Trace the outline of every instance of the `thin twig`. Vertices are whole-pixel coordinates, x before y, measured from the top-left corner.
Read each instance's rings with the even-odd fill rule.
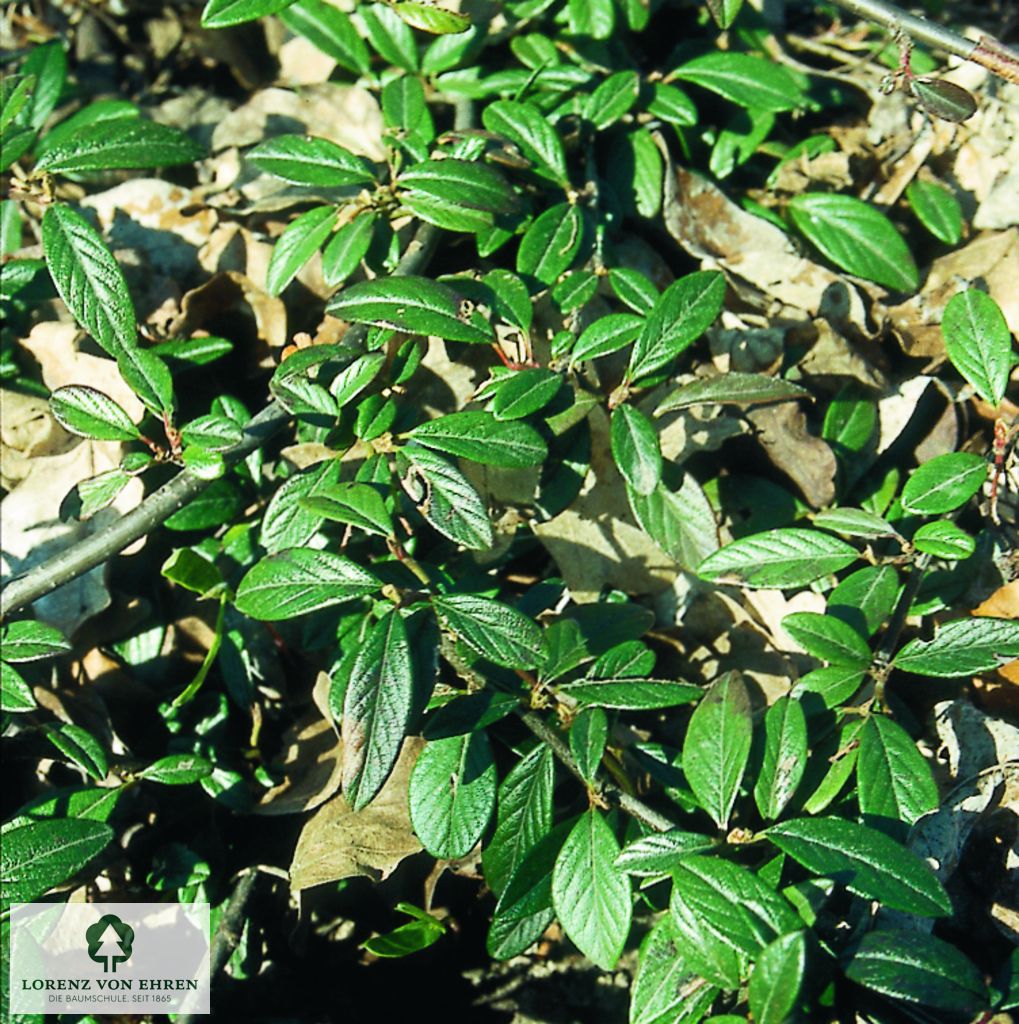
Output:
[[[997,75],[1014,83],[1019,83],[1019,53],[988,36],[982,36],[979,41],[970,40],[953,31],[924,18],[915,16],[884,0],[833,0],[837,5],[857,16],[881,25],[893,32],[901,31],[916,41],[981,65]]]

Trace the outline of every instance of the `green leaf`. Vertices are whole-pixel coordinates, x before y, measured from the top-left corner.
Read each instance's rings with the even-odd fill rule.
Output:
[[[864,935],[845,967],[846,977],[858,984],[889,997],[951,1013],[970,1016],[988,1008],[988,994],[981,971],[955,947],[935,937],[916,930],[902,931],[881,929]]]
[[[324,551],[295,548],[267,556],[253,566],[241,580],[236,593],[236,606],[242,613],[264,621],[277,621],[331,606],[376,592],[382,584],[375,576],[345,557]]]
[[[144,780],[165,785],[186,785],[196,782],[211,775],[213,771],[213,764],[204,758],[194,754],[171,754],[154,762],[141,771],[138,777]]]
[[[707,4],[712,16],[719,27],[726,30],[732,25],[742,6],[744,0],[706,0]],[[776,1017],[772,1020],[777,1022],[780,1018]],[[755,1020],[760,1020],[755,1012]]]
[[[226,451],[241,443],[243,436],[242,430],[238,424],[225,415],[210,413],[192,420],[181,429],[182,438],[185,444],[198,446],[210,451]]]
[[[805,586],[844,568],[859,557],[858,552],[845,542],[820,532],[796,528],[784,528],[753,535],[733,542],[708,557],[698,568],[698,574],[707,579],[738,582],[750,587],[777,588]]]
[[[808,743],[806,719],[800,701],[784,695],[768,709],[764,720],[765,738],[763,760],[754,788],[754,796],[758,809],[765,820],[774,820],[779,817],[795,792],[803,776],[808,761]]]
[[[779,378],[760,374],[729,372],[709,377],[696,379],[673,390],[657,408],[654,414],[659,415],[669,411],[710,403],[747,405],[786,401],[803,397],[812,397],[807,389]]]
[[[518,275],[507,270],[497,268],[485,274],[483,284],[490,292],[493,308],[497,315],[507,322],[522,328],[525,332],[530,330],[534,313],[528,287]]]
[[[390,80],[383,88],[381,97],[383,118],[386,127],[394,133],[398,142],[407,150],[415,161],[422,161],[428,156],[429,144],[435,137],[434,122],[427,103],[421,79],[413,75],[400,75]],[[409,30],[401,26],[404,32]]]
[[[37,168],[53,174],[126,169],[142,169],[171,166],[200,160],[205,154],[204,148],[178,129],[146,120],[121,118],[98,121],[81,128],[65,140],[45,150],[37,163]]]
[[[37,131],[41,131],[57,105],[64,90],[68,67],[67,56],[62,42],[55,40],[33,48],[22,66],[21,71],[25,77],[33,79],[34,83],[27,107],[22,112],[21,120]]]
[[[117,366],[125,381],[139,398],[151,411],[168,419],[174,408],[173,382],[170,372],[165,363],[150,351],[133,347],[128,347],[117,354]]]
[[[343,742],[342,765],[342,781],[344,794],[355,812],[367,806],[383,786],[397,760],[408,725],[414,694],[413,658],[404,620],[398,610],[393,610],[372,627],[353,660],[345,690],[341,733]]]
[[[645,532],[686,571],[693,572],[706,557],[718,549],[718,530],[714,513],[701,486],[691,474],[684,472],[679,490],[670,490],[663,481],[650,495],[642,496],[628,486],[627,497],[634,517]]]
[[[891,616],[899,591],[899,580],[895,567],[891,565],[864,567],[852,573],[840,582],[828,595],[828,614],[836,616],[851,625],[858,634],[871,636]]]
[[[321,0],[299,0],[281,12],[280,19],[287,28],[312,42],[315,46],[345,69],[359,75],[369,75],[371,70],[371,58],[368,48],[355,29],[348,14]]]
[[[405,276],[361,282],[345,289],[332,299],[327,310],[331,315],[356,323],[365,323],[413,334],[434,335],[448,341],[489,344],[495,340],[491,327],[481,329],[475,320],[467,321],[460,318],[457,295],[447,286],[421,277]]]
[[[919,273],[915,262],[904,240],[889,219],[877,209],[852,196],[824,193],[804,193],[791,198],[788,208],[793,223],[824,256],[849,273],[880,284],[894,291],[915,291],[919,284]]]
[[[552,300],[563,313],[570,313],[579,310],[592,300],[598,290],[598,277],[590,270],[578,270],[568,274],[553,287],[551,293]]]
[[[614,833],[599,811],[592,808],[583,814],[573,827],[556,860],[552,884],[553,902],[557,916],[567,935],[587,957],[604,970],[612,970],[621,954],[629,933],[632,911],[630,884],[626,876],[613,866],[620,849]]]
[[[71,762],[81,768],[93,779],[98,782],[102,781],[108,773],[108,758],[102,745],[88,730],[71,723],[65,723],[57,727],[46,727],[46,736]]]
[[[749,1006],[755,1024],[781,1024],[793,1018],[806,973],[807,948],[804,931],[794,931],[776,938],[756,958],[748,989]]]
[[[506,667],[526,669],[535,667],[543,660],[543,642],[540,628],[529,618],[513,607],[491,599],[469,594],[450,594],[433,597],[432,602],[444,626],[477,653],[492,662]]]
[[[124,350],[137,345],[136,319],[132,300],[121,270],[99,235],[83,217],[69,207],[59,203],[49,206],[43,217],[41,233],[47,265],[57,290],[75,319],[108,354],[118,358]]]
[[[940,520],[922,525],[913,535],[912,542],[916,550],[947,560],[960,560],[969,558],[975,551],[976,545],[974,538],[949,520]]]
[[[690,683],[653,679],[611,678],[591,678],[561,685],[556,689],[583,704],[609,708],[635,710],[671,707],[696,701],[704,694],[702,687]]]
[[[18,663],[38,660],[55,656],[70,650],[71,646],[56,627],[30,620],[23,620],[10,623],[0,628],[0,654],[5,662]]]
[[[749,109],[777,112],[791,110],[801,105],[804,100],[802,89],[791,72],[768,60],[736,52],[715,52],[696,57],[677,68],[669,77],[691,82]]]
[[[429,852],[438,858],[453,860],[466,856],[481,838],[495,805],[497,774],[486,732],[479,730],[467,734],[429,742],[419,757],[412,773],[409,792],[411,819],[415,832]]]
[[[334,379],[329,389],[335,398],[338,408],[342,409],[366,388],[376,377],[385,365],[386,357],[384,352],[371,352],[359,357],[341,371]]]
[[[527,854],[511,875],[498,900],[492,919],[486,943],[489,954],[498,959],[508,959],[523,952],[541,937],[555,916],[552,898],[552,878],[555,864],[569,829],[569,823],[563,823],[539,841]]]
[[[663,465],[657,432],[649,419],[635,407],[625,403],[616,407],[611,416],[610,441],[613,458],[626,483],[639,495],[647,496],[656,489],[661,479]]]
[[[979,455],[966,452],[952,452],[930,459],[913,472],[902,491],[901,499],[902,507],[907,511],[925,515],[934,515],[953,511],[963,505],[979,491],[987,476],[987,465]]]
[[[937,628],[934,638],[928,641],[915,639],[906,644],[892,660],[897,669],[927,676],[949,678],[974,675],[996,669],[1019,657],[1019,622],[996,618],[974,616],[950,621]]]
[[[15,122],[18,116],[28,103],[35,88],[36,82],[35,75],[7,74],[0,85],[0,132],[6,129]]]
[[[470,27],[471,21],[468,15],[435,6],[434,3],[412,2],[408,0],[397,0],[392,5],[393,10],[411,27],[436,35],[455,34],[467,31]]]
[[[497,100],[485,107],[482,113],[482,121],[487,130],[501,135],[517,145],[524,157],[532,162],[536,174],[564,187],[569,186],[564,150],[562,142],[554,127],[537,107],[526,101]]]
[[[286,548],[303,546],[315,533],[321,524],[323,518],[300,505],[303,498],[324,491],[339,481],[342,467],[339,459],[328,459],[284,481],[271,498],[265,510],[258,541],[270,554]]]
[[[784,631],[811,655],[833,664],[843,664],[864,668],[871,660],[871,652],[865,639],[849,625],[835,616],[808,612],[797,612],[784,617],[782,624]]]
[[[51,412],[60,424],[71,433],[100,440],[121,441],[139,440],[141,433],[125,410],[111,398],[99,391],[83,385],[71,385],[59,388],[52,395],[50,401]]]
[[[409,471],[400,480],[422,516],[443,536],[470,549],[483,550],[490,548],[493,542],[492,529],[485,504],[474,488],[458,469],[440,456],[424,448],[413,445],[402,450],[409,461]]]
[[[532,414],[545,406],[558,394],[563,382],[563,376],[545,368],[531,368],[516,372],[500,385],[493,401],[492,408],[495,418],[502,421],[523,418]]]
[[[533,276],[546,285],[550,285],[569,267],[580,250],[583,239],[583,216],[578,206],[565,203],[560,203],[543,212],[526,231],[518,250],[516,268],[519,273]]]
[[[375,956],[386,958],[400,958],[429,947],[445,934],[447,929],[443,922],[408,904],[402,902],[397,905],[396,909],[409,914],[416,919],[405,923],[385,934],[376,936],[362,943],[360,947],[366,950]]]
[[[18,713],[32,710],[38,705],[31,687],[13,667],[5,661],[0,661],[0,711],[7,713]]]
[[[872,715],[865,721],[861,730],[857,765],[858,797],[860,810],[863,814],[903,821],[911,825],[920,817],[938,806],[938,791],[929,765],[905,730],[891,719],[881,715]]]
[[[710,986],[704,987],[685,955],[685,944],[671,917],[666,914],[654,927],[641,944],[637,972],[632,984],[630,996],[629,1024],[696,1024],[708,1011],[718,994],[718,989]]]
[[[963,224],[961,207],[954,194],[945,187],[937,183],[915,179],[906,188],[906,197],[918,219],[935,237],[949,245],[956,245],[961,240]]]
[[[222,587],[225,581],[219,569],[208,559],[189,548],[182,548],[174,551],[161,567],[161,574],[175,584],[200,595],[206,595]]]
[[[224,523],[233,521],[234,517],[240,514],[246,503],[239,490],[227,480],[218,479],[165,521],[164,525],[173,530],[199,530],[222,526]]]
[[[648,315],[652,310],[659,297],[659,291],[651,281],[642,273],[632,268],[612,268],[608,274],[609,284],[618,299],[641,317]]]
[[[641,127],[624,134],[619,140],[621,151],[610,164],[608,177],[628,208],[643,218],[656,218],[661,206],[664,171],[662,154],[649,130]]]
[[[338,209],[332,205],[324,205],[309,210],[290,223],[275,243],[266,274],[266,291],[273,296],[279,295],[320,248],[332,232],[338,215]]]
[[[945,308],[941,324],[947,356],[957,370],[977,391],[984,400],[998,407],[1003,400],[1009,377],[1011,362],[1011,345],[1010,332],[1002,311],[992,297],[976,289],[968,289],[953,296]]]
[[[547,456],[547,445],[539,433],[528,424],[516,421],[500,421],[489,413],[478,411],[463,411],[430,420],[411,431],[409,436],[420,445],[488,465],[510,468],[525,467],[540,464]]]
[[[294,0],[208,0],[201,17],[201,26],[207,29],[228,27],[276,13],[287,7]]]
[[[718,271],[700,271],[685,276],[676,281],[662,293],[648,317],[633,349],[627,375],[629,380],[638,380],[662,370],[701,335],[714,321],[721,311],[725,297],[726,285],[724,276]]]
[[[629,874],[639,877],[651,877],[670,874],[682,857],[715,848],[716,841],[704,835],[678,830],[672,830],[661,833],[655,833],[629,843],[616,858],[615,866]]]
[[[339,285],[355,272],[369,250],[378,216],[371,212],[359,214],[351,221],[338,229],[323,251],[322,260],[323,278],[328,286],[334,287]]]
[[[588,782],[594,783],[608,737],[608,718],[602,707],[590,706],[582,709],[573,720],[569,732],[570,750],[581,773]]]
[[[573,35],[586,36],[599,40],[607,40],[612,36],[615,25],[615,8],[612,0],[568,0],[567,9],[569,29]]]
[[[103,823],[89,820],[60,818],[23,825],[6,831],[0,846],[0,899],[13,902],[30,902],[76,874],[104,849],[114,837],[113,829]]]
[[[415,164],[400,172],[396,181],[400,188],[423,194],[456,206],[493,213],[507,213],[516,207],[516,196],[508,183],[498,171],[483,163],[451,158],[439,160],[429,160]]]
[[[607,77],[588,98],[584,107],[584,116],[599,131],[605,130],[628,113],[636,101],[640,91],[640,80],[636,71],[621,71]]]
[[[746,959],[730,942],[723,940],[717,932],[710,929],[702,915],[694,913],[681,897],[678,888],[673,884],[669,907],[671,920],[680,939],[685,958],[689,961],[691,969],[711,984],[727,989],[739,988],[741,976],[746,972]],[[723,916],[727,911],[728,902],[723,900],[718,909]]]
[[[294,184],[327,187],[338,187],[374,184],[375,173],[369,161],[324,138],[289,134],[268,139],[247,152],[247,158],[261,170]]]
[[[571,365],[584,360],[597,358],[621,349],[631,342],[640,334],[645,322],[644,317],[629,313],[616,313],[600,317],[585,328],[576,342],[570,354]]]
[[[552,799],[554,780],[554,758],[550,747],[541,743],[510,770],[499,788],[497,823],[492,839],[486,846],[483,858],[485,880],[495,894],[502,894],[511,876],[527,855],[551,830],[553,814]]]
[[[351,525],[370,533],[385,537],[395,536],[392,519],[378,490],[369,484],[347,482],[328,486],[322,486],[315,489],[314,493],[299,499],[300,507],[322,518]]]
[[[411,29],[392,7],[379,3],[359,5],[358,11],[367,32],[370,44],[385,61],[410,72],[419,71],[419,60],[417,44]]]
[[[946,80],[927,77],[913,77],[909,83],[908,89],[928,114],[946,120],[958,123],[967,120],[976,112],[977,104],[975,97],[963,87]]]
[[[949,916],[952,911],[948,895],[924,860],[911,851],[873,828],[834,817],[822,817],[796,820],[772,826],[764,833],[776,846],[809,870],[840,882],[857,895],[882,902],[889,908],[926,917]]]
[[[92,124],[122,120],[130,121],[140,117],[140,112],[134,104],[124,100],[94,100],[48,130],[35,147],[36,154],[40,156],[56,146],[62,144],[81,129]]]
[[[819,512],[812,517],[814,525],[823,529],[849,536],[873,539],[884,537],[893,537],[897,535],[896,529],[884,519],[872,512],[857,508],[835,508]]]
[[[683,770],[689,784],[700,805],[722,829],[726,827],[746,768],[750,752],[752,727],[748,692],[738,673],[728,671],[713,683],[692,715],[683,745]]]

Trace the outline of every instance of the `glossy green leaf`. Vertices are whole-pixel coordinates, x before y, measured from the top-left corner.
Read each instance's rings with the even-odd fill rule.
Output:
[[[271,554],[286,548],[294,548],[304,546],[321,525],[323,517],[304,508],[300,503],[303,498],[323,491],[338,483],[342,466],[338,460],[327,460],[285,480],[272,496],[265,510],[259,535],[259,543]]]
[[[813,516],[813,523],[817,527],[847,536],[871,539],[896,536],[897,532],[894,527],[884,519],[874,513],[864,509],[847,507],[824,510]]]
[[[495,340],[490,328],[482,330],[474,320],[461,319],[456,293],[446,286],[421,277],[406,276],[397,278],[381,278],[352,285],[336,295],[328,305],[328,313],[351,322],[371,324],[413,334],[434,335],[449,341],[489,344]]]
[[[765,740],[762,764],[754,786],[754,796],[758,809],[765,820],[775,820],[780,816],[797,789],[807,765],[808,755],[807,723],[800,701],[784,695],[768,708],[764,722]]]
[[[154,413],[170,418],[174,408],[173,380],[169,370],[164,362],[149,350],[135,347],[127,347],[117,354],[117,366],[125,381],[144,404]]]
[[[826,193],[804,193],[791,198],[788,209],[794,224],[822,254],[846,272],[880,284],[894,291],[914,292],[919,284],[919,272],[905,241],[888,218],[874,207],[852,196]]]
[[[7,662],[16,663],[32,661],[55,656],[70,650],[71,646],[56,628],[47,624],[31,620],[24,620],[9,623],[0,628],[0,657]]]
[[[300,507],[321,518],[350,525],[379,536],[390,537],[394,535],[394,524],[380,492],[371,485],[353,482],[347,482],[326,486],[320,486],[312,493],[298,500]]]
[[[71,385],[60,388],[53,392],[50,401],[50,408],[55,419],[68,431],[79,436],[112,441],[130,441],[140,439],[141,433],[125,410],[114,400],[100,391],[84,385]]]
[[[337,62],[340,66],[355,74],[366,75],[370,74],[371,58],[368,48],[355,29],[348,14],[321,0],[298,0],[280,13],[280,19],[287,28],[312,42],[317,48]]]
[[[53,174],[126,169],[145,169],[189,163],[202,158],[205,154],[202,146],[178,129],[139,118],[96,121],[81,128],[62,142],[47,148],[37,163],[37,169]]]
[[[698,984],[699,979],[685,955],[685,945],[671,917],[666,915],[654,927],[641,944],[637,970],[630,992],[629,1024],[696,1024],[708,1011],[718,993],[717,988]]]
[[[200,595],[205,595],[223,586],[224,582],[223,576],[214,563],[190,548],[182,548],[174,551],[163,564],[160,571],[162,575],[175,584]]]
[[[224,28],[279,12],[288,6],[294,0],[208,0],[202,13],[201,22],[203,29]]]
[[[636,710],[671,707],[696,701],[705,693],[700,686],[684,682],[642,678],[608,677],[604,678],[590,678],[558,686],[559,691],[583,704],[610,708]]]
[[[928,114],[946,120],[957,123],[967,120],[976,112],[977,104],[975,97],[963,87],[947,80],[927,77],[913,77],[909,83],[909,90]]]
[[[471,21],[468,15],[437,6],[433,3],[413,2],[409,0],[397,0],[392,5],[393,10],[411,27],[436,35],[463,33],[470,27]]]
[[[444,626],[477,653],[492,662],[511,668],[533,668],[543,659],[543,644],[541,630],[533,621],[515,608],[498,601],[470,594],[450,594],[433,597],[432,602]]]
[[[516,198],[509,184],[497,170],[484,163],[448,158],[440,160],[430,160],[415,164],[400,172],[397,182],[400,187],[445,201],[457,206],[493,213],[510,212],[516,206]]]
[[[912,542],[916,550],[947,560],[959,560],[969,558],[977,548],[974,538],[949,520],[940,520],[924,524],[913,534]]]
[[[372,167],[367,160],[325,138],[288,134],[265,140],[248,151],[247,158],[261,170],[294,184],[311,186],[338,187],[374,184],[375,174]]]
[[[828,595],[828,614],[840,618],[862,636],[872,636],[892,613],[899,593],[900,585],[895,567],[890,565],[864,567],[852,573],[840,582]]]
[[[858,797],[860,809],[863,814],[903,821],[911,825],[920,817],[938,806],[938,791],[928,763],[919,752],[915,743],[902,727],[886,716],[872,715],[864,723],[859,735],[859,749],[857,762]]]
[[[637,100],[640,89],[640,80],[636,71],[621,71],[606,77],[588,98],[584,107],[584,116],[599,131],[606,129],[626,115]]]
[[[398,758],[406,731],[413,701],[413,659],[404,619],[398,610],[394,610],[373,625],[352,661],[345,691],[341,729],[343,743],[342,764],[342,781],[344,794],[355,812],[369,804],[383,786]]]
[[[288,225],[274,245],[266,273],[266,291],[273,296],[279,295],[322,246],[333,230],[337,217],[337,208],[331,205],[324,205],[308,210]]]
[[[796,528],[783,528],[742,538],[722,548],[701,563],[697,573],[710,580],[730,580],[752,587],[776,588],[805,586],[847,566],[859,557],[857,551],[845,542],[821,532]]]
[[[410,435],[418,444],[453,455],[489,465],[511,468],[525,467],[541,463],[547,456],[547,446],[540,434],[528,424],[517,421],[498,420],[491,414],[479,411],[465,411],[430,420],[411,431]]]
[[[563,144],[555,128],[537,107],[525,101],[496,100],[482,110],[482,120],[485,128],[508,139],[519,148],[523,156],[532,162],[535,173],[562,186],[569,186]]]
[[[21,119],[36,131],[41,131],[59,103],[65,87],[68,69],[67,55],[63,44],[58,38],[49,42],[33,46],[21,67],[21,73],[34,81],[27,105],[22,112]]]
[[[58,818],[24,825],[6,831],[0,846],[0,898],[14,902],[31,902],[76,874],[100,853],[114,837],[114,832],[109,826],[97,821]]]
[[[552,881],[552,895],[556,914],[567,935],[587,957],[604,970],[612,970],[621,954],[629,933],[632,911],[630,884],[626,876],[613,865],[621,849],[612,830],[599,810],[590,809],[581,816],[572,829],[557,858]]]
[[[342,283],[355,272],[369,250],[377,219],[373,212],[360,213],[353,220],[339,228],[325,246],[322,257],[322,265],[323,277],[327,285],[334,287]]]
[[[387,933],[373,937],[362,943],[361,947],[376,957],[389,958],[397,958],[409,955],[431,946],[446,933],[446,925],[436,918],[408,904],[402,902],[397,905],[396,909],[411,915],[414,919],[399,926]]]
[[[731,990],[739,987],[741,977],[746,972],[746,957],[728,941],[721,938],[719,933],[710,929],[707,922],[702,915],[695,913],[682,897],[677,887],[673,885],[669,906],[670,918],[679,937],[684,957],[694,972],[712,985]],[[722,915],[726,914],[729,903],[724,899],[719,901],[718,912]]]
[[[101,782],[108,774],[108,759],[105,749],[98,739],[84,728],[72,723],[63,723],[58,726],[47,727],[45,733],[47,738],[70,762],[79,767],[96,782]]]
[[[696,379],[673,390],[656,409],[656,415],[701,404],[713,403],[747,405],[786,401],[796,398],[811,397],[807,389],[777,377],[772,377],[762,374],[729,372],[710,377]]]
[[[243,432],[238,424],[225,415],[210,413],[192,420],[181,428],[182,438],[185,444],[197,446],[212,451],[226,451],[238,445],[243,440]]]
[[[725,30],[731,26],[738,14],[743,4],[743,0],[706,0],[707,4],[712,16],[719,27]]]
[[[483,730],[430,742],[419,757],[411,777],[409,796],[412,825],[428,852],[439,858],[453,860],[466,856],[481,838],[495,807],[497,775],[487,735]]]
[[[714,839],[700,834],[676,830],[652,834],[627,844],[615,861],[616,867],[636,877],[651,877],[669,874],[684,856],[712,849],[717,844]]]
[[[628,502],[637,522],[650,537],[686,571],[693,572],[706,557],[718,549],[718,529],[714,513],[702,488],[693,475],[684,472],[679,489],[671,490],[663,481],[649,495],[643,496],[627,487]]]
[[[683,772],[698,802],[720,828],[726,828],[749,759],[752,729],[749,698],[746,687],[738,673],[729,671],[717,679],[710,687],[691,717],[683,745]]]
[[[749,109],[777,112],[791,110],[802,104],[804,99],[802,90],[792,73],[778,65],[762,58],[732,51],[708,53],[689,60],[674,71],[670,77],[694,83]]]
[[[588,782],[594,782],[608,738],[608,718],[604,710],[597,706],[590,706],[582,709],[572,721],[569,733],[570,750],[581,773]]]
[[[748,988],[748,1000],[755,1024],[783,1024],[792,1018],[806,976],[807,952],[805,933],[801,931],[794,931],[778,937],[765,947],[755,961]]]
[[[830,663],[864,667],[870,662],[871,652],[865,639],[848,624],[832,615],[825,615],[812,612],[797,612],[783,617],[782,624],[784,631],[810,654]]]
[[[194,754],[171,754],[152,763],[139,773],[139,778],[164,785],[187,785],[208,777],[213,771],[213,765],[206,759]]]
[[[267,556],[253,566],[241,580],[236,593],[236,606],[245,614],[264,621],[278,621],[351,600],[377,591],[381,584],[376,577],[347,558],[330,552],[295,547]]]
[[[419,68],[419,58],[416,40],[410,27],[389,4],[376,3],[359,5],[358,11],[367,32],[369,43],[385,61],[409,72],[416,72]]]
[[[993,670],[1019,657],[1019,621],[996,618],[972,616],[953,620],[938,627],[932,640],[913,639],[896,654],[893,663],[897,669],[921,675],[950,678],[968,676]]]
[[[661,479],[663,465],[657,431],[649,419],[634,406],[625,403],[618,406],[612,412],[610,432],[611,451],[616,465],[627,484],[639,495],[647,496],[655,490]]]
[[[615,25],[615,8],[612,0],[568,0],[567,11],[569,31],[574,35],[585,36],[600,40],[606,40],[612,36]]]
[[[953,296],[945,308],[941,325],[948,358],[959,372],[987,402],[995,406],[1001,405],[1009,379],[1012,345],[1009,329],[1001,309],[990,295],[976,289],[968,289]]]
[[[529,368],[515,373],[500,385],[492,404],[493,413],[497,420],[512,420],[526,417],[543,408],[558,394],[563,382],[563,376],[550,370],[542,368]]]
[[[38,705],[31,687],[13,667],[5,661],[0,661],[0,711],[7,713],[19,713],[33,710]]]
[[[67,206],[58,203],[50,206],[43,217],[41,234],[47,265],[57,290],[75,319],[107,353],[115,357],[137,343],[135,312],[123,273],[98,233],[82,216]]]
[[[712,324],[721,311],[725,296],[726,284],[723,275],[716,271],[699,271],[678,279],[662,293],[646,321],[633,349],[628,370],[629,380],[638,380],[664,369]]]
[[[982,972],[954,946],[934,936],[918,931],[880,929],[865,934],[845,965],[845,974],[854,982],[888,997],[954,1014],[964,1014],[969,1017],[988,1008],[988,995]]]
[[[571,350],[571,364],[609,354],[624,347],[635,339],[641,331],[645,322],[643,317],[630,313],[613,313],[599,318],[585,328]]]
[[[485,504],[474,488],[458,469],[439,455],[419,446],[408,446],[404,450],[409,460],[409,470],[400,480],[423,517],[442,535],[470,549],[483,550],[491,547],[493,540],[492,529]]]
[[[764,834],[780,849],[811,871],[836,880],[858,895],[881,902],[889,908],[927,917],[951,915],[951,905],[947,894],[924,860],[906,848],[875,829],[839,818],[823,817],[796,820],[772,826]]]
[[[653,283],[641,272],[631,268],[611,268],[608,274],[608,280],[613,292],[619,300],[634,312],[643,317],[650,313],[658,299],[660,293]]]
[[[954,194],[945,187],[934,182],[914,179],[906,189],[906,198],[920,222],[939,240],[950,245],[955,245],[961,240],[963,224],[961,207]]]
[[[935,515],[953,511],[963,505],[979,491],[987,476],[987,465],[979,455],[967,452],[951,452],[928,460],[912,473],[903,489],[901,497],[902,507],[907,511],[925,515]]]
[[[551,830],[553,813],[552,798],[554,779],[554,758],[548,745],[540,744],[510,770],[499,787],[497,821],[493,836],[485,848],[483,860],[485,880],[494,893],[502,894],[510,877],[527,855]]]
[[[560,203],[543,212],[528,229],[520,243],[515,267],[519,273],[533,276],[545,284],[551,284],[569,267],[580,250],[583,239],[583,216],[578,206],[565,203]]]

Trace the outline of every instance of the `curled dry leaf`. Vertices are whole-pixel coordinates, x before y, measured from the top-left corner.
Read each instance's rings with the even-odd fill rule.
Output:
[[[254,809],[256,813],[267,815],[291,814],[314,809],[320,806],[339,790],[341,772],[340,759],[340,742],[332,723],[323,718],[318,708],[313,708],[288,730],[282,759],[272,767],[275,772],[282,775],[282,781],[265,793],[260,802]]]

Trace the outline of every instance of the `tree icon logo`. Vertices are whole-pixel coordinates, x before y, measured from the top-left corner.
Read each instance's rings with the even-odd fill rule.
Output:
[[[115,915],[107,914],[86,929],[85,937],[88,944],[88,955],[94,962],[103,964],[104,973],[111,972],[116,973],[117,965],[128,960],[131,956],[134,933],[132,928]]]

